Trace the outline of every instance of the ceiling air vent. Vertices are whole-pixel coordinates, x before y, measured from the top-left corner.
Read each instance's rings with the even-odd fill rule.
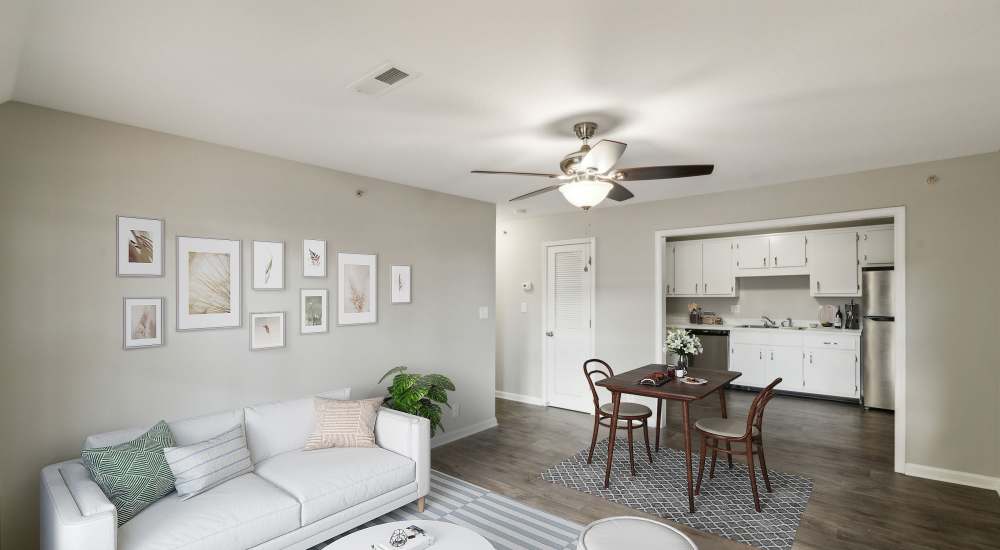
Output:
[[[392,63],[384,63],[359,80],[349,86],[356,91],[363,94],[377,96],[384,94],[407,83],[419,77],[418,74]]]

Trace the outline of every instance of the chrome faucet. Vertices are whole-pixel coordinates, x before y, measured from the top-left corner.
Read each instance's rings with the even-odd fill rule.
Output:
[[[791,317],[789,317],[785,319],[787,320],[782,321],[781,326],[784,327],[793,328],[794,326],[793,321]]]
[[[778,324],[774,321],[765,315],[760,316],[764,322],[765,326],[765,327],[769,327],[774,328],[778,327]]]

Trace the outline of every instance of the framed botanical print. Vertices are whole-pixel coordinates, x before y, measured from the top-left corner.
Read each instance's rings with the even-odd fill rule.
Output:
[[[285,347],[285,321],[286,317],[284,312],[272,312],[268,313],[250,313],[250,347],[251,351],[255,351],[280,348]]]
[[[411,303],[411,267],[408,265],[393,265],[391,268],[391,303],[398,304]]]
[[[377,322],[377,259],[376,255],[338,253],[338,273],[339,281],[338,304],[338,324],[347,325],[373,323]]]
[[[163,333],[163,318],[164,298],[123,298],[123,349],[127,350],[152,347],[162,346],[164,342]]]
[[[219,328],[234,328],[242,325],[241,308],[241,255],[242,241],[178,236],[177,241],[177,331]]]
[[[303,277],[327,277],[327,262],[326,241],[322,240],[308,240],[303,240]]]
[[[252,241],[252,289],[257,290],[279,290],[284,289],[284,242]]]
[[[328,315],[329,309],[327,289],[301,289],[300,294],[300,334],[311,334],[324,333],[328,331]]]
[[[159,277],[164,275],[164,220],[157,219],[117,216],[116,229],[116,271],[118,276],[125,277]]]

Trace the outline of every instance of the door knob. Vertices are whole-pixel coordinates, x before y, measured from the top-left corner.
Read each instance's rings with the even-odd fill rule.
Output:
[[[551,331],[548,331],[544,334],[549,337],[553,337],[554,335],[555,334]]]

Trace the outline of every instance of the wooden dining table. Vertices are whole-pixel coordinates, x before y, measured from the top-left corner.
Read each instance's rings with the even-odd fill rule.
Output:
[[[675,378],[659,386],[642,385],[638,382],[655,372],[666,372],[667,364],[651,364],[595,382],[595,385],[603,387],[611,392],[613,408],[608,443],[607,461],[604,486],[609,488],[621,398],[623,394],[643,396],[657,399],[656,424],[656,448],[658,452],[661,426],[661,410],[664,399],[681,402],[687,488],[690,512],[695,512],[694,500],[690,414],[690,403],[702,399],[718,391],[722,417],[727,418],[727,409],[724,388],[735,379],[741,376],[740,372],[733,371],[699,370],[688,375],[708,380],[705,384],[697,385],[684,383]]]

